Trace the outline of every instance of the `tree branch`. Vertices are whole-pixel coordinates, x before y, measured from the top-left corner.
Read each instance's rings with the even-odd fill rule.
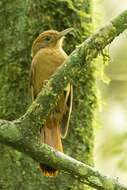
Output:
[[[46,117],[56,104],[58,97],[62,91],[66,86],[68,82],[75,82],[75,76],[80,74],[78,73],[83,67],[87,69],[88,64],[94,64],[91,61],[109,44],[122,32],[127,28],[127,10],[117,17],[104,27],[94,34],[84,42],[77,48],[72,53],[67,60],[50,79],[37,98],[31,105],[25,114],[19,119],[14,121],[10,121],[0,120],[0,142],[6,144],[15,148],[20,151],[25,153],[30,156],[34,159],[39,162],[46,163],[58,169],[62,169],[69,172],[76,177],[81,181],[97,189],[116,189],[127,190],[127,188],[122,186],[116,181],[112,179],[106,177],[101,174],[97,171],[90,167],[66,155],[56,151],[44,144],[42,145],[40,141],[39,134],[39,128],[42,127],[42,122],[44,123]]]
[[[19,131],[14,132],[14,126],[11,126],[12,128],[11,132],[12,136],[11,140],[6,137],[7,138],[4,144],[11,146],[22,152],[23,152],[31,157],[38,162],[45,163],[59,170],[59,169],[63,169],[63,170],[68,172],[81,182],[83,183],[99,190],[127,190],[127,188],[122,185],[116,180],[103,175],[93,168],[87,165],[68,156],[60,152],[59,152],[45,144],[40,144],[40,142],[35,141],[31,142],[32,138],[31,140],[24,138],[16,138],[18,139],[13,138],[13,135],[17,137],[19,133]],[[8,123],[6,123],[4,127],[8,129]],[[1,128],[0,126],[0,130],[1,132]],[[0,132],[0,136],[1,138],[1,134]],[[2,122],[1,120],[0,123]],[[32,147],[31,145],[32,142]]]

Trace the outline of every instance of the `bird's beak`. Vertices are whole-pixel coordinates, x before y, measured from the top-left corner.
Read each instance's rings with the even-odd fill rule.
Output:
[[[69,28],[67,29],[66,29],[60,32],[58,36],[59,39],[64,36],[71,32],[73,29],[74,28]]]

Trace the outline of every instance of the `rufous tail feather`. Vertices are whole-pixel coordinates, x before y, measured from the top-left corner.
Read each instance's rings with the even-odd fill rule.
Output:
[[[63,152],[62,141],[61,143],[60,131],[59,124],[56,118],[49,116],[49,117],[46,122],[46,123],[42,129],[41,130],[41,134],[43,143],[47,144],[57,150]],[[49,176],[50,177],[55,176],[59,173],[58,172],[56,169],[51,167],[45,164],[41,163],[40,164],[40,168],[45,176]]]

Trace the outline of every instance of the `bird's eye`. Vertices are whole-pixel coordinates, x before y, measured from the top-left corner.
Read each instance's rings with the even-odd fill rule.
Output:
[[[46,37],[45,40],[47,42],[49,42],[51,38],[50,37]]]

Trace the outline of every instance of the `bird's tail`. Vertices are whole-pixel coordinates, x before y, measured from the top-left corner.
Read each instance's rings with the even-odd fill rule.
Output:
[[[43,141],[43,143],[47,144],[57,150],[63,152],[63,149],[60,135],[60,131],[59,124],[56,118],[52,117],[49,117],[46,122],[45,126],[41,129],[41,133]],[[45,176],[56,176],[58,172],[57,171],[56,169],[49,166],[45,164],[41,163],[40,162],[40,167],[42,171]]]
[[[56,169],[52,168],[45,164],[40,163],[40,168],[44,175],[45,176],[49,177],[53,177],[57,175],[57,173],[58,173]]]

